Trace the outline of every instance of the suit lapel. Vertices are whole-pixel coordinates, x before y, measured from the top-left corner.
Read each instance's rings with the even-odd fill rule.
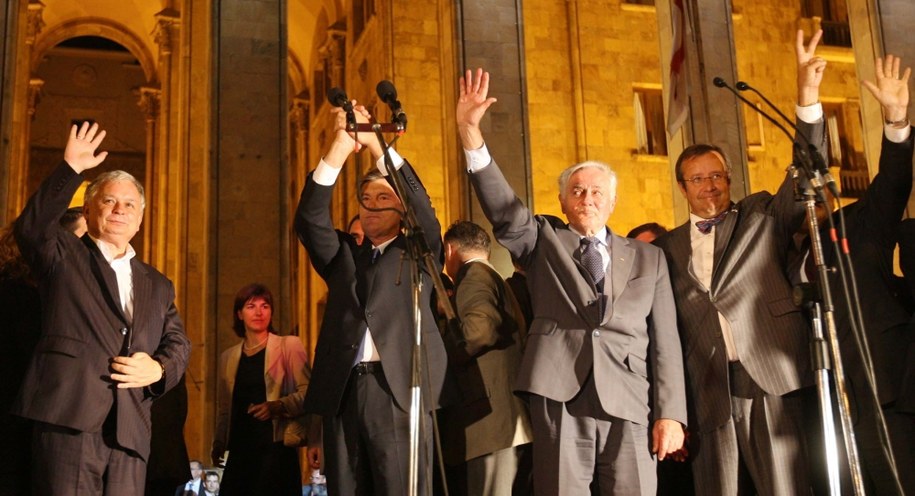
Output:
[[[635,250],[627,239],[611,234],[610,235],[610,253],[612,262],[608,267],[610,277],[604,280],[612,281],[610,291],[612,303],[605,310],[604,317],[605,321],[612,313],[612,307],[626,287],[634,264]],[[605,284],[605,293],[607,292],[606,283]]]
[[[148,308],[150,308],[149,301],[152,296],[151,283],[146,268],[135,257],[131,261],[131,274],[133,285],[133,305],[132,326],[135,333],[137,329],[134,324],[138,323],[145,322],[145,314]]]
[[[724,262],[723,258],[732,239],[739,217],[739,211],[733,203],[730,208],[731,210],[725,217],[721,223],[715,228],[715,243],[713,269],[710,292],[716,286],[721,273],[721,268]]]
[[[81,239],[88,249],[90,254],[90,268],[100,287],[105,301],[115,315],[117,315],[126,325],[128,321],[122,310],[119,294],[116,274],[98,247],[87,233]]]
[[[280,360],[282,353],[282,341],[279,337],[268,333],[265,357],[265,365],[264,374],[268,393],[271,389],[271,387],[275,382],[275,378],[281,377],[281,372],[271,372],[282,366]]]
[[[670,253],[669,259],[678,264],[682,263],[682,270],[692,281],[695,285],[703,291],[707,290],[696,276],[692,268],[692,259],[691,232],[692,226],[690,221],[675,229],[668,235],[670,240],[667,246]],[[671,271],[675,270],[672,266]]]

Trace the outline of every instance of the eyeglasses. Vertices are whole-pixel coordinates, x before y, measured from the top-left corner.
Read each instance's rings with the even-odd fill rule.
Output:
[[[706,177],[697,176],[687,179],[683,179],[682,182],[691,184],[694,186],[698,187],[705,183],[706,181],[710,181],[714,184],[720,184],[728,180],[729,176],[723,173],[714,173]]]

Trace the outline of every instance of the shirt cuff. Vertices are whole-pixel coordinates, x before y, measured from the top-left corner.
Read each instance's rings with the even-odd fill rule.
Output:
[[[485,143],[480,148],[473,150],[464,150],[468,173],[474,173],[478,172],[489,165],[492,161],[491,156]]]
[[[911,131],[911,127],[912,126],[908,125],[902,128],[898,128],[891,125],[884,125],[884,131],[886,136],[889,141],[896,143],[901,143],[905,141],[909,138]]]
[[[816,103],[808,106],[800,106],[796,105],[796,114],[799,119],[804,122],[810,124],[817,122],[823,118],[824,114],[821,102]]]
[[[395,170],[399,170],[404,163],[404,159],[399,155],[395,149],[389,147],[388,151],[390,155],[391,160],[394,165]],[[377,169],[385,176],[389,175],[388,174],[384,158],[384,155],[383,155],[377,159],[376,164]]]
[[[334,185],[341,170],[341,168],[334,167],[325,162],[322,158],[315,170],[312,177],[315,183],[324,186],[332,186]]]

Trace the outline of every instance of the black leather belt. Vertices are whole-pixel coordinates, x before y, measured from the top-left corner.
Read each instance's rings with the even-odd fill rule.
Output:
[[[371,362],[361,362],[355,365],[354,370],[357,375],[378,374],[382,372],[382,366],[380,361],[373,361]]]

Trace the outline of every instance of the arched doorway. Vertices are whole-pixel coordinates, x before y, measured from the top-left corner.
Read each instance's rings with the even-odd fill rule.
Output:
[[[109,152],[106,162],[99,167],[83,174],[90,180],[101,172],[116,169],[126,170],[144,183],[147,176],[146,156],[147,146],[145,119],[137,105],[140,88],[146,83],[146,76],[136,56],[118,42],[99,36],[77,36],[61,41],[44,53],[33,70],[32,86],[40,86],[31,122],[27,190],[29,195],[61,160],[69,126],[86,120],[97,122],[109,132],[101,148]],[[144,253],[144,238],[142,229],[131,243],[138,253]]]

